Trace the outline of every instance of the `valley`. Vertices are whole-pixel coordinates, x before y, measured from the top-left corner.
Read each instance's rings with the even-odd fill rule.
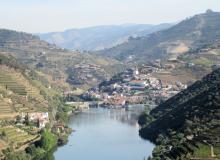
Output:
[[[220,13],[210,10],[186,19],[176,24],[112,26],[102,26],[70,30],[63,32],[33,35],[33,34],[4,29],[0,29],[0,160],[19,160],[54,159],[58,160],[75,158],[81,160],[88,159],[116,159],[120,158],[129,160],[134,159],[165,160],[191,160],[195,159],[208,160],[220,160],[220,92],[220,29],[219,25]]]

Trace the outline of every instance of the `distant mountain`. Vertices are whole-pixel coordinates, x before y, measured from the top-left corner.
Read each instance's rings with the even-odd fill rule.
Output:
[[[55,87],[59,85],[64,86],[66,81],[70,83],[74,86],[83,88],[87,88],[97,84],[110,77],[115,73],[123,69],[123,64],[115,60],[108,58],[104,58],[86,53],[82,54],[76,51],[71,51],[63,49],[42,40],[37,36],[30,34],[10,30],[0,29],[0,53],[9,54],[13,56],[21,62],[26,64],[30,67],[38,70],[43,72],[52,81],[54,81],[54,85]]]
[[[160,159],[192,159],[190,158],[199,159],[211,159],[214,157],[219,160],[220,156],[220,137],[219,133],[220,129],[220,92],[219,94],[220,86],[220,69],[217,69],[210,74],[204,77],[202,80],[198,81],[191,86],[186,89],[175,96],[166,101],[154,109],[148,114],[146,113],[140,117],[139,122],[142,126],[140,133],[141,137],[147,138],[155,142],[157,145],[153,153],[153,160]],[[213,152],[210,147],[211,146],[213,147]]]
[[[185,53],[192,50],[195,50],[216,42],[220,40],[220,12],[214,12],[209,9],[206,13],[200,14],[184,20],[176,25],[165,30],[159,31],[143,37],[134,38],[130,38],[129,41],[115,47],[108,49],[100,51],[98,54],[115,58],[119,60],[126,60],[129,58],[135,61],[144,62],[161,58],[165,58],[169,57],[173,58],[177,57],[181,54]]]
[[[114,25],[98,26],[86,28],[78,29],[73,29],[67,30],[63,32],[54,32],[50,33],[40,34],[39,35],[41,39],[53,44],[55,44],[60,47],[72,50],[88,50],[86,51],[98,50],[115,46],[124,42],[127,41],[130,36],[135,36],[133,37],[142,36],[164,29],[166,29],[172,26],[171,24],[150,25],[146,24],[129,24],[127,25]]]

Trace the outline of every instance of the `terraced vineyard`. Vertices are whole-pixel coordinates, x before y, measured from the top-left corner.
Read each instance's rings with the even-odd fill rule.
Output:
[[[16,117],[17,113],[16,114],[12,104],[11,99],[5,98],[0,97],[0,119],[10,119]],[[0,92],[1,94],[1,89]]]
[[[47,102],[41,94],[40,89],[35,86],[36,85],[32,84],[32,81],[28,79],[25,74],[23,74],[15,70],[4,65],[0,65],[0,115],[0,119],[11,119],[16,117],[19,113],[24,112],[28,112],[31,110],[42,110],[47,108]]]
[[[0,85],[2,85],[7,88],[7,89],[12,91],[17,94],[23,96],[28,96],[28,97],[36,99],[38,102],[42,102],[44,101],[44,97],[41,95],[39,90],[35,87],[21,74],[12,69],[7,68],[9,67],[1,66],[2,70],[1,72],[0,70]]]
[[[0,85],[2,85],[6,87],[6,89],[8,89],[19,95],[25,96],[27,95],[27,91],[26,91],[24,86],[20,84],[18,84],[14,79],[13,80],[11,76],[4,73],[0,71]]]
[[[13,74],[13,78],[17,80],[17,82],[18,82],[24,86],[28,96],[32,98],[35,98],[37,101],[42,102],[44,101],[44,99],[42,95],[40,95],[40,91],[35,87],[31,84],[29,83],[31,82],[27,81],[28,80],[24,78],[21,74],[17,73],[10,73]]]
[[[0,128],[0,132],[4,132],[6,136],[7,141],[10,143],[16,144],[18,148],[19,147],[23,145],[26,143],[30,142],[37,138],[37,136],[35,135],[31,135],[24,131],[20,129],[15,127],[10,126],[8,127],[4,127]]]
[[[3,100],[4,99],[0,99],[0,114],[8,114],[13,113],[13,111],[11,105]]]

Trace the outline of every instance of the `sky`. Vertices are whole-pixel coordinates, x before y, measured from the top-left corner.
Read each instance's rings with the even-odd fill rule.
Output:
[[[137,24],[153,24],[177,22],[193,15],[204,12],[208,9],[220,12],[220,0],[0,0],[0,28],[10,29],[32,33],[42,33],[56,31],[61,31],[73,28],[81,28],[100,25],[115,25],[132,23]]]

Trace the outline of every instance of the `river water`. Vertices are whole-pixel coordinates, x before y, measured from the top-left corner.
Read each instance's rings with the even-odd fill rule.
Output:
[[[148,141],[144,140],[139,137],[137,119],[139,112],[132,111],[114,110],[104,109],[98,108],[100,109],[90,109],[79,114],[74,116],[70,119],[69,126],[76,131],[69,136],[69,140],[67,144],[63,146],[58,148],[54,155],[55,160],[142,160],[146,157],[150,156],[154,147],[154,145]]]

